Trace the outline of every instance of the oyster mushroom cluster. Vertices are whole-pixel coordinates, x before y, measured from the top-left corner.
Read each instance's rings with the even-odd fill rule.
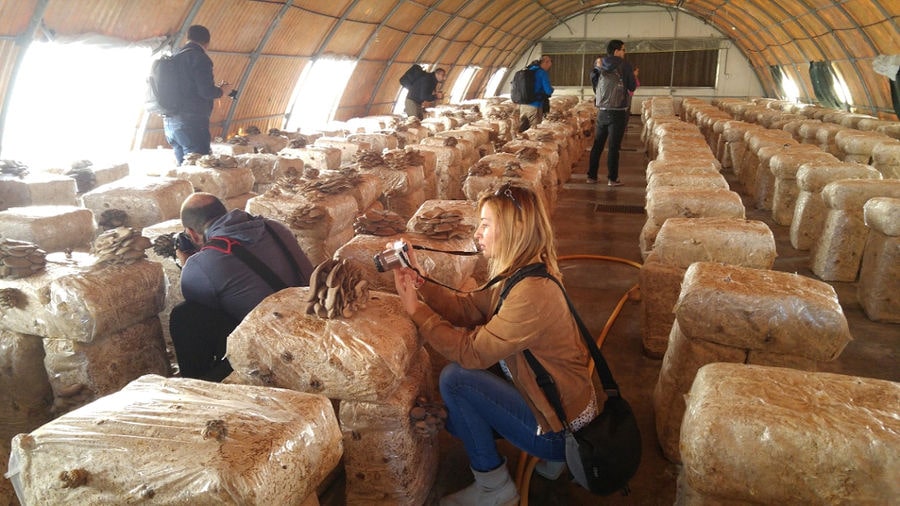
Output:
[[[117,227],[100,234],[94,242],[92,248],[92,252],[97,258],[97,264],[129,264],[146,257],[144,250],[152,246],[151,241],[130,227]]]
[[[0,277],[10,279],[16,279],[29,276],[44,269],[46,265],[46,252],[35,244],[30,242],[4,238],[0,244]]]
[[[292,172],[291,174],[280,177],[273,183],[272,187],[267,190],[265,195],[270,196],[276,196],[284,194],[297,194],[304,190],[307,182],[295,172]]]
[[[487,115],[487,119],[496,120],[507,120],[511,115],[511,111],[503,108],[491,108]]]
[[[59,479],[62,483],[62,488],[77,488],[87,484],[90,478],[90,473],[86,470],[82,468],[78,468],[70,470],[64,470],[60,472]]]
[[[471,226],[462,224],[463,218],[462,214],[456,211],[445,210],[439,207],[434,208],[419,215],[413,229],[435,239],[444,239],[465,238],[470,236],[473,231]]]
[[[480,160],[469,168],[467,175],[468,176],[476,177],[481,176],[488,176],[492,174],[492,170],[490,165],[487,161]]]
[[[248,137],[241,135],[236,135],[226,139],[228,144],[245,146],[249,145],[250,141],[249,141]]]
[[[0,291],[0,308],[5,309],[23,309],[27,304],[27,297],[24,292],[16,288],[2,288]]]
[[[107,230],[124,226],[128,217],[125,211],[118,209],[108,209],[103,211],[98,219],[98,224],[102,229]]]
[[[28,166],[21,162],[13,160],[0,160],[0,173],[13,175],[19,177],[24,177],[28,172]]]
[[[218,419],[207,420],[201,432],[201,437],[205,440],[210,439],[214,439],[218,441],[223,441],[227,438],[228,432],[227,427],[224,420]]]
[[[385,161],[381,154],[373,150],[365,149],[357,152],[353,157],[353,161],[358,165],[360,169],[370,169],[386,165]]]
[[[508,161],[504,167],[503,177],[521,177],[522,173],[522,167],[520,163],[513,161]]]
[[[544,116],[545,121],[560,122],[565,122],[573,116],[570,111],[563,111],[556,109],[551,109],[551,111]]]
[[[386,152],[383,156],[384,161],[386,166],[394,170],[405,170],[407,167],[417,165],[415,162],[415,155],[411,156],[411,153],[400,149],[396,149]]]
[[[315,191],[327,194],[334,194],[341,193],[354,188],[360,183],[360,174],[353,168],[346,168],[325,177],[310,178],[305,189],[308,191]]]
[[[539,153],[537,149],[533,147],[524,147],[515,153],[516,157],[524,161],[536,161],[539,157]]]
[[[162,234],[153,240],[152,244],[152,248],[155,254],[163,258],[176,258],[176,233]]]
[[[305,148],[309,143],[309,139],[305,136],[299,136],[299,137],[289,140],[287,147],[292,148]]]
[[[387,210],[375,210],[373,209],[365,212],[357,217],[354,223],[354,232],[357,234],[362,234],[380,236],[389,236],[404,232],[406,229],[406,220],[401,216],[395,212]]]
[[[296,207],[286,221],[288,225],[292,228],[301,230],[313,228],[323,219],[327,216],[326,211],[320,206],[314,203],[310,202]]]
[[[364,279],[362,270],[345,259],[338,260],[328,259],[319,264],[314,270],[310,277],[306,313],[329,319],[341,317],[350,318],[366,305],[369,296],[368,287],[368,281]]]
[[[91,167],[92,165],[90,161],[84,160],[84,161],[73,163],[72,166],[65,174],[75,180],[76,184],[77,193],[85,193],[93,189],[96,185],[96,175]]]
[[[415,405],[410,411],[409,415],[411,423],[416,433],[422,436],[428,437],[435,436],[445,425],[448,415],[446,408],[442,405],[438,403],[432,402],[425,396],[418,396]]]
[[[206,168],[217,168],[221,169],[234,168],[238,167],[237,159],[229,155],[220,154],[204,155],[194,158],[197,154],[190,154],[185,157],[185,164],[189,165],[193,165]]]
[[[409,165],[418,166],[425,164],[425,158],[420,150],[412,148],[406,150],[407,154],[407,162]]]
[[[446,147],[456,147],[458,144],[458,140],[456,137],[452,136],[448,136],[443,140],[443,145]]]

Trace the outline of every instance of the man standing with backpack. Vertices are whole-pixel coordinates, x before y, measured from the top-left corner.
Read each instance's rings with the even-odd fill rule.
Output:
[[[428,73],[424,73],[413,81],[408,90],[407,96],[405,102],[405,112],[408,117],[418,117],[420,120],[424,118],[424,102],[433,102],[441,99],[445,96],[442,91],[438,89],[438,84],[444,82],[446,74],[444,69],[438,68],[434,72]]]
[[[602,59],[595,89],[595,104],[598,108],[595,137],[590,154],[587,182],[592,184],[597,182],[597,174],[601,155],[608,138],[609,140],[609,151],[607,161],[607,185],[613,187],[622,185],[618,178],[619,153],[630,113],[630,93],[635,91],[637,83],[631,64],[624,60],[625,52],[625,43],[620,40],[611,40],[607,47],[607,56]]]
[[[548,72],[552,65],[552,61],[551,57],[547,55],[543,55],[540,60],[536,60],[531,63],[526,70],[534,72],[534,101],[523,103],[519,103],[519,111],[520,121],[519,132],[522,132],[540,123],[543,119],[545,108],[549,109],[549,98],[552,94],[554,90],[550,84]]]
[[[193,153],[204,155],[211,154],[209,122],[215,99],[232,94],[232,85],[224,81],[216,85],[213,78],[213,64],[206,52],[210,39],[210,31],[202,25],[193,25],[188,29],[186,45],[174,55],[179,80],[180,98],[176,113],[164,116],[164,128],[166,139],[174,150],[177,162],[181,165],[186,154]]]

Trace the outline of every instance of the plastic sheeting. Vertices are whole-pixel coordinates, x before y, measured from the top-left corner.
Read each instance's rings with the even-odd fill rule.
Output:
[[[364,308],[350,318],[323,319],[306,313],[308,287],[285,288],[264,299],[241,323],[229,337],[227,352],[231,364],[241,383],[259,384],[321,394],[333,399],[377,401],[391,395],[406,375],[411,360],[420,345],[417,329],[403,310],[398,296],[372,290]]]
[[[685,477],[691,488],[707,497],[739,500],[755,504],[893,504],[900,494],[900,420],[896,414],[900,402],[900,384],[882,380],[825,373],[813,373],[782,368],[720,363],[708,365],[700,369],[690,391],[682,428],[681,443]]]
[[[160,263],[141,260],[128,265],[94,266],[95,256],[74,251],[70,259],[60,252],[47,255],[47,268],[38,274],[15,280],[0,279],[0,288],[13,288],[21,291],[26,302],[22,307],[6,309],[0,317],[0,326],[25,334],[87,342],[156,315],[164,308],[166,283]]]
[[[13,440],[8,474],[23,504],[116,504],[146,502],[165,504],[215,505],[226,504],[298,504],[305,499],[340,460],[342,449],[341,435],[331,402],[325,397],[292,391],[146,375],[134,381],[121,390],[67,414],[27,434],[17,435]]]

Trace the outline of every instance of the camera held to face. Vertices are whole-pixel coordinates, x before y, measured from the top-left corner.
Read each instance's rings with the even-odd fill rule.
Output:
[[[175,242],[175,250],[189,254],[194,254],[197,250],[196,246],[190,238],[186,232],[183,231],[177,234]]]
[[[408,245],[402,241],[396,241],[387,249],[374,255],[373,259],[376,267],[379,272],[386,272],[390,270],[402,267],[411,267],[409,259],[407,255]]]

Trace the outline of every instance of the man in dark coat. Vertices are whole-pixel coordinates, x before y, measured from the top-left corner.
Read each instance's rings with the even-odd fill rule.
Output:
[[[408,91],[405,103],[405,112],[408,117],[416,117],[420,119],[424,119],[424,103],[429,102],[434,102],[444,97],[443,91],[438,89],[438,84],[445,81],[446,73],[444,69],[438,68],[433,72],[424,74],[416,80]]]
[[[613,187],[622,185],[618,177],[619,153],[630,113],[630,93],[635,91],[637,83],[631,64],[624,60],[626,50],[624,42],[620,40],[611,40],[607,47],[607,56],[603,58],[597,77],[597,83],[595,87],[596,97],[595,103],[598,109],[595,138],[590,154],[587,183],[596,183],[600,158],[607,140],[609,138],[609,151],[607,161],[607,185]],[[618,89],[610,89],[605,83],[611,81],[604,78],[604,74],[615,77]]]
[[[177,162],[181,165],[186,154],[193,153],[206,155],[211,153],[211,138],[209,123],[213,107],[214,99],[229,95],[232,91],[232,85],[226,82],[215,85],[213,77],[213,64],[206,52],[210,39],[210,31],[202,25],[194,25],[189,28],[187,35],[188,41],[174,56],[177,64],[181,94],[178,113],[164,117],[164,130],[166,139],[174,150]]]

